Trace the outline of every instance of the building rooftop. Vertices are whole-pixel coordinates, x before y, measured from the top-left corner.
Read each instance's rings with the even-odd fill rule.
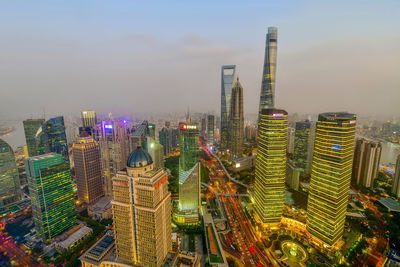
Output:
[[[273,108],[269,108],[271,109],[262,109],[261,114],[265,115],[280,116],[288,115],[288,114],[285,110]]]
[[[86,235],[90,232],[92,232],[92,229],[86,226],[83,226],[78,230],[71,234],[68,238],[63,241],[57,243],[57,245],[65,249],[67,249],[78,240],[82,238],[82,237]]]
[[[103,237],[83,254],[80,258],[81,261],[84,261],[96,266],[97,266],[105,259],[107,255],[110,256],[110,251],[114,247],[115,241],[114,237],[111,231],[108,231]]]
[[[129,155],[127,162],[127,166],[131,167],[132,168],[139,168],[144,167],[153,163],[153,161],[151,157],[148,152],[147,152],[140,147],[136,147],[138,148]]]
[[[400,212],[400,203],[391,198],[383,197],[381,197],[378,201],[379,203],[391,211],[396,212]]]
[[[352,120],[356,120],[356,115],[354,114],[349,113],[345,112],[326,112],[328,113],[323,113],[319,114],[318,119],[320,121],[343,121]]]

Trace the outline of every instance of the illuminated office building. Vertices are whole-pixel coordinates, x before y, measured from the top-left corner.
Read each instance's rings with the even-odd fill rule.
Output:
[[[232,89],[236,80],[236,65],[228,65],[226,66],[222,66],[221,73],[221,118],[220,141],[220,147],[224,149],[229,149],[229,130],[231,110],[231,99]]]
[[[151,136],[154,140],[153,133],[154,130],[155,132],[155,126],[154,124],[150,124],[145,120],[139,125],[133,128],[131,134],[130,139],[131,137],[131,150],[134,151],[140,145],[143,149],[147,150],[148,146],[147,141],[147,137]]]
[[[310,234],[327,244],[332,245],[341,238],[343,232],[348,202],[349,191],[352,169],[356,120],[356,115],[343,112],[336,113],[325,113],[319,114],[316,131],[310,186],[307,211],[307,228]]]
[[[150,137],[147,137],[147,141],[148,147],[147,152],[149,153],[153,160],[153,163],[154,167],[159,168],[164,168],[164,159],[163,154],[164,156],[164,150],[162,145],[157,141]]]
[[[82,137],[77,139],[74,143],[72,147],[74,163],[75,172],[76,176],[75,180],[77,185],[78,193],[78,200],[87,203],[91,203],[95,201],[104,196],[102,177],[100,149],[99,144],[91,137]]]
[[[97,119],[96,112],[92,110],[86,110],[81,112],[82,126],[85,128],[91,128],[95,126],[97,122]]]
[[[214,141],[215,127],[215,116],[213,115],[207,115],[207,144],[210,145],[214,145]]]
[[[238,77],[232,89],[231,98],[231,106],[229,134],[229,145],[230,149],[231,159],[236,159],[242,157],[242,152],[244,129],[244,122],[243,99],[243,88],[240,83]]]
[[[314,143],[315,129],[315,123],[308,121],[303,121],[301,122],[296,122],[294,140],[293,163],[298,169],[299,167],[302,174],[310,174],[311,168],[313,147]]]
[[[180,147],[179,170],[179,210],[197,213],[200,206],[200,192],[199,157],[199,125],[196,123],[180,123]]]
[[[14,152],[10,145],[4,141],[5,140],[0,139],[0,211],[2,211],[7,207],[21,200],[21,192],[20,185],[19,174],[15,159]]]
[[[263,73],[261,89],[259,109],[259,115],[263,109],[274,108],[275,88],[276,71],[277,51],[277,27],[269,27],[266,36],[265,58],[264,59]]]
[[[40,142],[37,141],[36,135],[38,131],[41,127],[45,120],[43,119],[29,119],[23,121],[23,124],[25,136],[28,152],[29,157],[40,155],[45,153],[44,150],[44,145],[43,143],[41,148],[40,146]]]
[[[264,226],[269,226],[279,224],[281,219],[285,197],[286,161],[287,131],[287,112],[279,109],[263,109],[260,115],[259,130],[257,140],[258,152],[255,169],[255,190],[254,192],[256,216]]]
[[[393,178],[392,193],[396,195],[397,199],[398,198],[400,197],[400,153],[397,157],[397,159],[395,169],[395,173]]]
[[[168,175],[166,171],[160,168],[154,168],[151,156],[145,151],[139,147],[129,156],[126,170],[120,171],[113,179],[113,198],[112,202],[115,242],[117,259],[131,265],[146,266],[161,266],[168,253],[172,249],[171,230],[171,195],[168,189]]]
[[[95,126],[93,135],[96,141],[100,144],[101,160],[102,172],[104,187],[105,196],[112,196],[112,177],[115,176],[118,171],[125,168],[127,159],[131,150],[130,139],[126,120],[107,120],[109,121],[104,121]]]
[[[76,222],[74,198],[72,182],[69,166],[63,159],[60,154],[50,153],[25,159],[25,165],[29,188],[29,192],[31,200],[33,219],[37,234],[44,240],[52,239],[63,232],[74,226]]]
[[[361,138],[356,140],[355,145],[353,165],[352,172],[352,181],[357,184],[368,188],[373,187],[374,183],[374,179],[377,177],[382,148],[380,142],[371,141]]]

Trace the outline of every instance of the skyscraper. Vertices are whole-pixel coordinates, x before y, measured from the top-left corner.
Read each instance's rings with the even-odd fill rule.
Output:
[[[199,125],[196,123],[180,123],[180,147],[179,170],[179,210],[197,213],[200,206],[200,190],[199,159]]]
[[[275,95],[275,83],[276,71],[277,49],[277,27],[269,27],[266,36],[265,58],[264,59],[263,73],[261,89],[259,109],[259,115],[263,109],[274,108],[275,100],[274,101]]]
[[[100,156],[100,148],[98,143],[91,137],[82,137],[77,139],[72,146],[75,170],[76,177],[76,181],[78,192],[78,199],[83,202],[87,203],[91,203],[95,201],[104,195],[102,179],[102,174]]]
[[[372,187],[375,179],[378,173],[380,159],[382,148],[380,143],[361,138],[356,140],[352,172],[352,181],[358,185],[361,185],[365,187]]]
[[[171,137],[170,131],[169,128],[165,127],[164,127],[160,130],[159,135],[159,141],[160,143],[163,147],[163,152],[165,156],[169,154],[170,154],[171,150],[172,150]]]
[[[107,121],[103,121],[95,126],[94,133],[95,140],[99,142],[100,146],[104,188],[105,196],[112,196],[112,177],[115,176],[118,171],[126,167],[126,161],[131,150],[130,139],[128,132],[127,121],[125,120],[109,120]]]
[[[400,153],[397,157],[397,159],[395,169],[395,173],[393,178],[392,193],[396,195],[397,199],[398,198],[400,197]]]
[[[164,159],[163,154],[164,156],[164,150],[162,145],[157,141],[150,137],[147,137],[147,141],[148,147],[147,152],[149,153],[153,160],[153,163],[154,167],[159,168],[164,168]]]
[[[256,161],[255,174],[255,187],[254,191],[256,216],[264,226],[274,225],[280,223],[283,210],[283,206],[285,197],[286,161],[287,127],[288,123],[287,118],[287,112],[279,109],[263,109],[260,115],[259,130],[257,139],[258,149],[258,153]]]
[[[0,139],[0,211],[1,211],[10,205],[13,204],[21,199],[21,192],[20,185],[19,174],[15,159],[14,152],[10,145],[4,141],[5,140]]]
[[[29,157],[31,157],[39,155],[44,153],[44,146],[40,147],[40,142],[37,141],[36,135],[38,131],[41,127],[45,120],[43,119],[29,119],[23,121],[23,125],[25,134],[25,136],[28,152]]]
[[[296,122],[295,129],[294,143],[293,162],[294,165],[299,168],[302,174],[309,174],[309,170],[311,169],[312,156],[313,148],[313,144],[315,132],[315,123],[308,121],[302,121],[300,122]]]
[[[240,83],[238,77],[232,89],[231,100],[231,106],[229,134],[229,143],[231,158],[234,159],[242,157],[242,152],[244,129],[244,123],[243,100],[243,88]]]
[[[229,126],[231,110],[231,97],[232,89],[236,80],[236,65],[228,65],[226,66],[222,66],[221,73],[221,120],[220,143],[220,147],[224,149],[229,149]]]
[[[76,223],[74,199],[72,181],[69,166],[63,159],[60,154],[51,153],[28,158],[24,161],[28,180],[32,208],[33,218],[37,234],[44,240],[52,239],[66,230],[70,228]]]
[[[36,138],[39,143],[38,147],[42,147],[44,144],[45,153],[56,153],[62,155],[64,162],[69,163],[68,145],[65,131],[64,118],[61,116],[55,117],[50,119],[43,123],[43,124],[36,134]]]
[[[136,264],[142,266],[161,266],[168,253],[172,248],[171,233],[171,194],[168,190],[168,178],[166,170],[153,167],[153,162],[149,154],[141,148],[137,148],[128,158],[127,169],[119,172],[113,179],[113,195],[112,206],[117,259],[131,265]]]
[[[350,183],[353,159],[356,119],[356,115],[342,112],[337,113],[325,113],[319,114],[316,131],[312,169],[307,211],[307,228],[310,233],[319,240],[331,245],[341,238],[343,232],[348,202],[349,189]]]
[[[207,115],[207,144],[210,145],[214,145],[214,141],[215,127],[215,116],[213,115]]]
[[[82,126],[85,128],[91,128],[95,126],[97,122],[97,119],[96,112],[92,110],[86,110],[81,112]]]

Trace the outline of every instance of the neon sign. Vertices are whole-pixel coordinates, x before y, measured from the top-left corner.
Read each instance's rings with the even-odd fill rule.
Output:
[[[104,127],[108,129],[112,129],[114,127],[111,125],[105,125]]]
[[[162,180],[158,182],[155,186],[156,189],[164,182],[168,179],[168,176],[165,176]]]

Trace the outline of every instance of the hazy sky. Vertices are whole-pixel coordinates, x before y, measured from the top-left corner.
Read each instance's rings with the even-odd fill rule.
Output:
[[[266,33],[268,26],[278,26],[278,53],[276,95],[276,105],[291,112],[310,113],[345,110],[361,114],[400,115],[400,1],[313,1],[190,1],[123,1],[113,0],[73,1],[69,0],[33,1],[0,1],[0,119],[9,116],[21,118],[40,115],[44,106],[47,113],[71,114],[82,109],[94,109],[98,111],[120,113],[185,111],[189,105],[192,111],[220,111],[220,66],[226,64],[236,64],[241,82],[244,88],[245,112],[255,113],[258,109]]]

